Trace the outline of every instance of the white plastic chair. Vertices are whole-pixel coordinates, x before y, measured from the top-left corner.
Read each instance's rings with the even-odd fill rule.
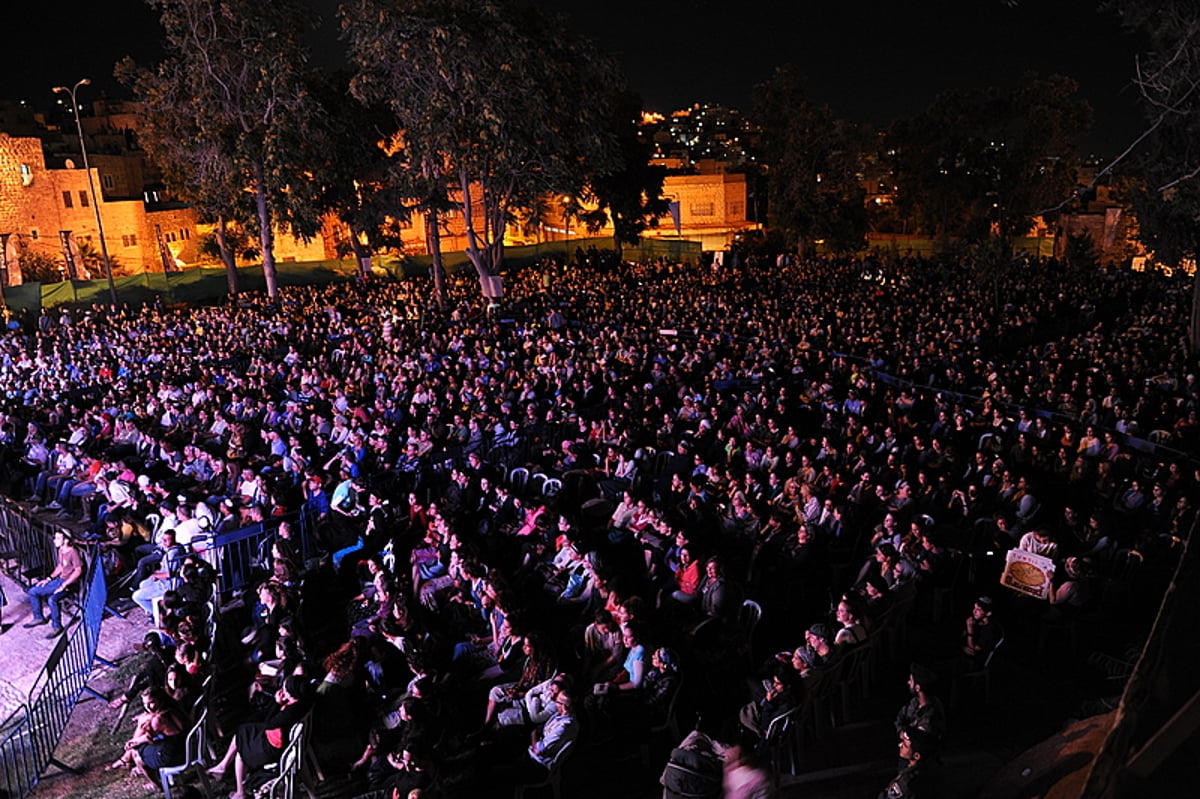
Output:
[[[201,713],[189,731],[185,743],[185,761],[180,765],[163,767],[159,769],[161,785],[166,799],[172,799],[172,789],[179,776],[194,768],[200,779],[204,795],[208,797],[212,794],[204,761],[205,743],[205,733],[207,721],[207,708]]]

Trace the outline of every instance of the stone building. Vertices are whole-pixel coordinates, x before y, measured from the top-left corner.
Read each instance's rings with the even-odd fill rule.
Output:
[[[12,136],[0,131],[0,234],[5,240],[5,254],[10,268],[9,283],[20,282],[18,263],[22,252],[36,252],[58,260],[65,271],[62,237],[65,230],[77,257],[79,246],[99,250],[99,237],[87,174],[72,157],[62,158],[60,167],[48,166],[42,137]],[[164,253],[172,268],[195,260],[196,213],[191,209],[178,204],[146,203],[141,191],[132,191],[138,168],[128,167],[120,156],[104,155],[92,167],[107,248],[116,274],[164,270]],[[117,196],[116,187],[125,187],[130,197]],[[103,186],[114,186],[113,194],[104,190]],[[81,266],[78,277],[86,278]]]
[[[747,218],[747,184],[745,175],[725,173],[720,162],[698,162],[699,174],[669,175],[664,179],[663,196],[672,203],[672,214],[659,219],[657,227],[649,229],[642,235],[647,238],[677,239],[700,242],[703,250],[722,250],[730,245],[738,233],[757,226]],[[608,225],[595,233],[587,232],[579,222],[563,220],[561,212],[551,211],[543,217],[540,235],[542,241],[559,241],[590,236],[607,237],[613,235],[612,225]],[[554,203],[547,203],[547,208],[554,208]],[[674,216],[678,213],[678,228]],[[529,240],[520,243],[534,243]]]

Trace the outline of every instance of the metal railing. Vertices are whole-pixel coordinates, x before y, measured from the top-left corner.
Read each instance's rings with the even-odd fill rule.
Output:
[[[32,577],[44,576],[54,569],[55,549],[53,543],[53,532],[60,528],[45,523],[29,515],[19,506],[6,497],[0,497],[0,561],[6,566],[5,570],[23,587],[27,587]]]
[[[23,799],[30,794],[44,771],[52,765],[68,771],[74,770],[55,758],[54,754],[81,694],[86,690],[96,656],[107,595],[103,569],[98,556],[98,548],[94,547],[88,554],[88,575],[79,598],[81,623],[69,629],[68,633],[58,638],[45,665],[34,681],[27,703],[19,706],[0,726],[0,795],[17,799]],[[5,512],[0,518],[5,523],[12,521],[13,513]]]
[[[265,549],[274,538],[280,525],[286,521],[298,526],[296,532],[300,556],[307,561],[311,554],[311,542],[316,521],[309,512],[302,511],[278,517],[274,517],[227,533],[219,533],[209,541],[201,554],[212,565],[217,574],[217,587],[219,595],[227,596],[248,586],[265,567]]]

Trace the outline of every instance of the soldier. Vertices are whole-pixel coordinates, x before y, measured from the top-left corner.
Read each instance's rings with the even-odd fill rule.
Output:
[[[937,681],[936,673],[915,661],[910,667],[908,686],[912,696],[909,702],[901,709],[896,718],[895,725],[898,733],[908,729],[917,728],[931,735],[939,742],[944,738],[946,730],[946,715],[941,700],[931,694],[930,689]]]
[[[931,785],[929,765],[936,753],[936,738],[917,728],[908,728],[900,732],[898,748],[900,759],[904,763],[896,776],[879,795],[877,799],[925,799],[934,794]]]

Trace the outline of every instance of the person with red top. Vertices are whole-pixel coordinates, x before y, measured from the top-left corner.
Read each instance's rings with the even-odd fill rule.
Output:
[[[699,559],[694,558],[689,547],[680,548],[679,557],[679,564],[675,574],[677,588],[672,594],[672,598],[679,602],[686,604],[692,604],[696,602],[699,595],[702,577]]]
[[[245,777],[247,769],[261,769],[266,765],[278,761],[286,744],[292,727],[304,719],[309,710],[309,685],[303,677],[294,675],[286,678],[275,696],[278,708],[265,722],[240,725],[222,760],[207,772],[216,779],[223,779],[228,768],[233,764],[235,777],[235,791],[230,794],[230,799],[245,799]]]

